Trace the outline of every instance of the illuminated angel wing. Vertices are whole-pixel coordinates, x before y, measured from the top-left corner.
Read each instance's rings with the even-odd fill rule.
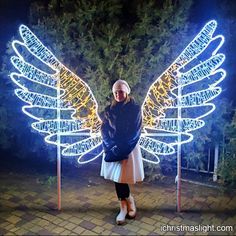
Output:
[[[62,154],[66,156],[79,156],[78,162],[84,163],[91,161],[98,157],[100,153],[91,159],[83,161],[81,161],[85,154],[94,150],[102,143],[101,136],[99,131],[101,123],[100,119],[97,113],[97,103],[88,85],[80,78],[63,65],[41,42],[25,25],[21,25],[19,29],[20,34],[23,41],[14,40],[12,43],[16,56],[11,57],[11,62],[18,71],[18,73],[14,72],[10,74],[11,79],[20,87],[15,90],[16,95],[27,104],[22,107],[23,112],[28,115],[36,121],[32,123],[32,127],[38,131],[46,134],[45,141],[52,144],[58,144],[57,136],[59,133],[61,142],[59,144],[62,148]],[[31,64],[26,61],[30,57]]]
[[[226,73],[223,69],[219,68],[225,59],[224,54],[218,52],[224,41],[223,35],[212,36],[217,26],[217,22],[213,20],[206,24],[199,33],[160,77],[158,77],[150,87],[142,106],[144,131],[142,134],[140,141],[141,148],[155,156],[156,160],[154,161],[146,159],[144,160],[154,163],[159,163],[159,155],[169,155],[176,152],[176,145],[190,142],[193,138],[191,131],[196,130],[204,126],[205,122],[201,120],[215,109],[215,105],[209,102],[221,93],[221,88],[217,86],[225,77]],[[181,140],[177,139],[181,134]],[[198,58],[205,58],[201,60]]]

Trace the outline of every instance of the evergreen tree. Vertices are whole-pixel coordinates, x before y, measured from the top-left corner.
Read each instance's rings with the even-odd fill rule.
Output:
[[[231,122],[224,126],[223,139],[222,143],[223,149],[221,156],[221,161],[219,167],[218,173],[220,177],[220,182],[224,183],[225,185],[232,186],[236,187],[236,112],[234,109],[234,113]]]
[[[99,108],[102,110],[111,98],[111,87],[115,80],[121,78],[127,80],[132,89],[132,93],[139,102],[142,102],[150,85],[154,80],[156,75],[161,74],[181,50],[186,45],[188,38],[181,38],[187,30],[187,21],[188,11],[191,5],[191,1],[156,1],[152,0],[144,1],[129,1],[119,0],[107,1],[103,0],[99,1],[91,1],[79,0],[73,1],[69,0],[57,1],[53,0],[46,4],[35,2],[31,8],[30,21],[33,29],[42,41],[49,46],[58,58],[89,84],[92,89],[99,104]],[[176,34],[181,40],[176,44]]]
[[[183,149],[183,166],[189,165],[189,168],[193,168],[199,170],[207,170],[208,161],[208,150],[210,150],[213,156],[215,146],[219,144],[220,150],[220,157],[222,158],[223,151],[224,145],[224,135],[226,127],[228,126],[232,117],[232,104],[229,103],[227,99],[221,99],[222,95],[215,99],[215,103],[217,104],[216,110],[209,115],[205,118],[202,119],[205,121],[205,126],[201,129],[197,130],[193,133],[194,137],[194,141],[183,146],[182,151]]]

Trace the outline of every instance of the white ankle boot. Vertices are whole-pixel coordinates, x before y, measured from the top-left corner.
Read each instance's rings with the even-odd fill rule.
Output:
[[[128,211],[127,210],[127,201],[125,200],[121,200],[120,203],[120,211],[116,218],[116,221],[117,225],[121,225],[125,223],[125,219]]]
[[[132,219],[135,218],[137,210],[136,209],[136,208],[133,196],[130,195],[127,199],[126,197],[128,212],[128,218]]]

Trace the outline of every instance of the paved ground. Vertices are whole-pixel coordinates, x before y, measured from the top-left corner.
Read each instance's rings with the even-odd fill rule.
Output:
[[[0,235],[53,235],[140,235],[235,235],[236,233],[236,198],[235,194],[225,194],[219,190],[187,183],[183,183],[182,198],[182,212],[177,214],[175,209],[176,199],[175,184],[150,184],[145,182],[132,187],[133,194],[135,197],[138,209],[138,214],[135,220],[127,220],[126,224],[122,226],[115,225],[115,219],[118,209],[118,204],[112,183],[104,180],[99,176],[99,169],[95,167],[94,171],[89,171],[87,166],[79,169],[77,176],[73,177],[65,176],[62,180],[62,211],[56,211],[57,196],[56,183],[51,187],[42,183],[45,179],[45,175],[34,174],[0,173]],[[213,231],[212,226],[215,230],[219,225],[221,230],[227,230],[226,226],[234,227],[233,231]],[[171,231],[170,226],[176,226],[175,231]],[[169,227],[166,232],[161,230],[164,228]],[[209,231],[203,232],[208,229]]]

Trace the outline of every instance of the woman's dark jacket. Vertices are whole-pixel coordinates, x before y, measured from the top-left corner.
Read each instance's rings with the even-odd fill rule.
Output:
[[[110,105],[106,107],[104,112],[101,116],[102,120],[102,124],[101,129],[103,141],[103,146],[105,153],[105,161],[110,162],[116,161],[120,161],[128,158],[128,156],[132,151],[136,145],[140,137],[141,132],[142,118],[140,106],[136,104],[132,97],[129,102],[125,103],[126,102],[119,102],[114,105]]]

